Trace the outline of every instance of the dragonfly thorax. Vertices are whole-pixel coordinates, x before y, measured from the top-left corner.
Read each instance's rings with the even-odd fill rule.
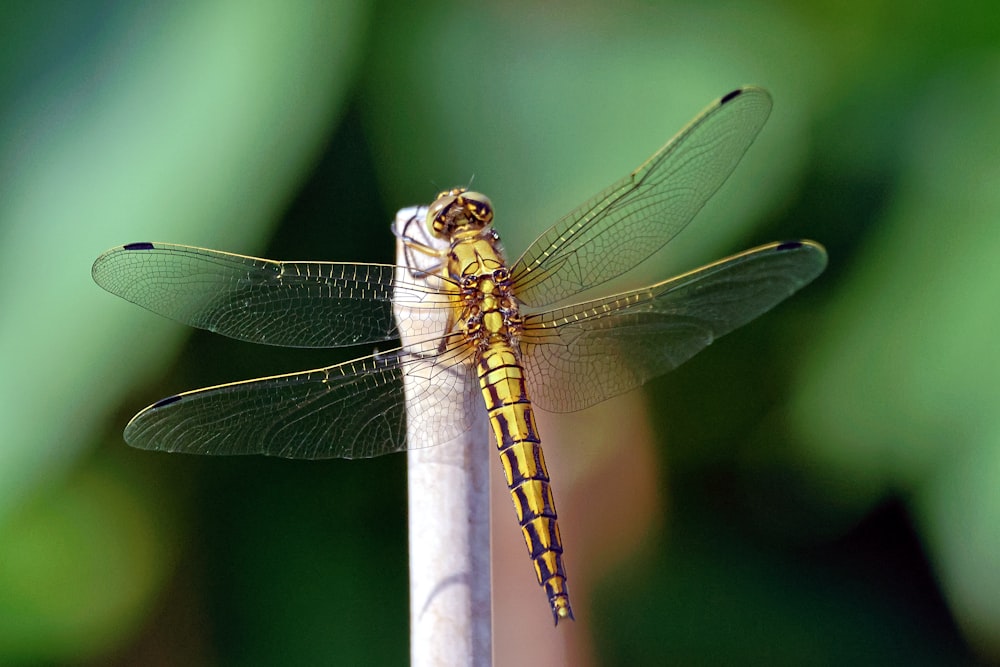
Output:
[[[431,234],[439,238],[451,238],[458,232],[486,229],[493,221],[493,206],[486,195],[461,188],[456,188],[440,193],[428,209],[426,220],[427,227]]]
[[[459,327],[478,350],[482,351],[499,340],[504,340],[509,345],[520,333],[522,322],[517,303],[511,292],[510,273],[503,267],[490,273],[466,276],[461,282],[461,306],[458,317]]]

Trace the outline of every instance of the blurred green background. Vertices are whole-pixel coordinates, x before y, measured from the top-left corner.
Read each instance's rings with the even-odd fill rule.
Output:
[[[127,418],[152,401],[183,389],[333,363],[371,350],[312,352],[264,349],[187,330],[113,297],[92,284],[89,265],[107,247],[133,241],[169,241],[277,258],[393,262],[393,212],[471,179],[494,200],[499,229],[513,257],[557,217],[635,167],[710,101],[742,83],[769,88],[776,111],[735,175],[655,269],[679,271],[765,241],[805,235],[828,246],[828,272],[787,303],[648,387],[644,398],[656,438],[660,505],[638,551],[626,553],[584,593],[588,616],[581,651],[595,664],[956,664],[1000,661],[1000,354],[993,339],[1000,326],[1000,14],[984,2],[658,2],[473,5],[443,2],[202,1],[123,3],[13,3],[0,8],[0,348],[3,360],[0,462],[0,664],[401,664],[407,660],[405,458],[320,462],[169,456],[131,450],[120,439]],[[570,440],[554,457],[573,458]]]

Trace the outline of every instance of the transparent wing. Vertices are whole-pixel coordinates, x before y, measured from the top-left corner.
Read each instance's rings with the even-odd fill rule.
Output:
[[[242,340],[291,347],[333,347],[388,340],[399,337],[392,311],[392,300],[410,305],[412,317],[420,319],[427,309],[448,308],[447,298],[435,284],[394,280],[394,265],[317,262],[280,262],[188,246],[159,243],[135,243],[111,249],[97,258],[92,269],[93,278],[102,288],[154,312],[180,322]]]
[[[325,368],[216,386],[184,393],[161,400],[138,413],[125,428],[125,440],[134,447],[160,451],[223,455],[260,454],[299,459],[364,458],[446,442],[469,429],[473,411],[483,409],[471,368],[467,346],[459,344],[439,353],[440,338],[406,350],[402,348]],[[407,444],[405,419],[418,420]],[[413,378],[409,395],[403,393],[402,377]],[[421,411],[406,411],[407,402],[420,404]]]
[[[765,89],[746,87],[732,92],[713,103],[639,168],[560,220],[535,241],[513,267],[512,276],[519,301],[537,307],[552,304],[623,274],[656,252],[686,226],[729,176],[766,121],[771,109],[771,99]]]
[[[525,317],[521,342],[532,399],[545,410],[567,412],[584,408],[634,388],[652,378],[676,368],[718,338],[766,312],[819,275],[827,263],[823,247],[810,241],[796,241],[760,246],[649,287]]]

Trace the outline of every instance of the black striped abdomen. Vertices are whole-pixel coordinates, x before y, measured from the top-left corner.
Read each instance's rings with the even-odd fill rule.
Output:
[[[477,366],[480,385],[496,440],[504,472],[524,539],[533,562],[539,584],[545,588],[556,623],[563,618],[573,618],[566,586],[566,576],[562,560],[563,548],[559,532],[553,496],[521,367],[514,352],[509,345],[502,341],[492,343],[483,354]]]

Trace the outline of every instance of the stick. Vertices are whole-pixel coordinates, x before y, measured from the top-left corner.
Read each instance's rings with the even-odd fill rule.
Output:
[[[489,429],[484,410],[478,410],[473,428],[455,440],[432,447],[410,450],[408,456],[411,664],[415,667],[455,665],[490,665],[492,656],[491,629],[489,487]],[[407,222],[416,217],[404,232],[427,245],[440,248],[447,244],[429,237],[424,226],[425,207],[412,207],[398,211],[394,225],[399,239]],[[439,260],[420,253],[405,253],[403,241],[397,240],[397,266],[404,267],[409,259],[420,269],[431,269]],[[415,333],[405,327],[408,319],[406,306],[396,305],[396,315],[403,344]],[[396,277],[413,282],[414,278],[410,271],[400,267]],[[447,314],[442,307],[438,324],[442,333],[447,325]],[[408,399],[408,411],[424,412],[419,404]],[[447,398],[459,410],[464,409],[462,397]],[[413,385],[404,376],[404,383],[409,397]],[[425,330],[428,313],[425,309],[421,326]],[[414,434],[408,433],[410,442],[416,441]],[[415,422],[408,417],[408,429]]]

